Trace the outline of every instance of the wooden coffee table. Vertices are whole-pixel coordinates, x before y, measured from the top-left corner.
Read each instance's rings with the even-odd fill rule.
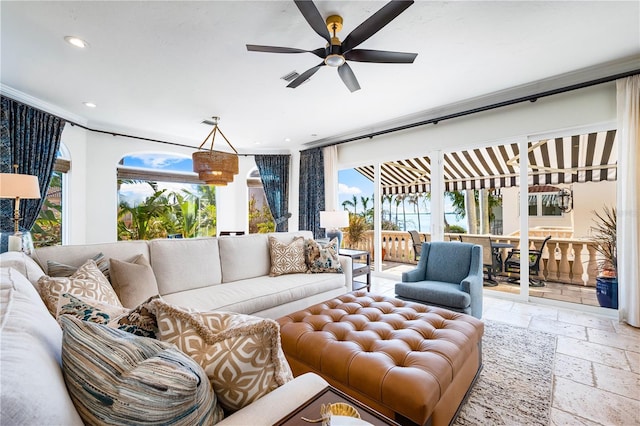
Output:
[[[320,408],[322,404],[346,403],[356,408],[362,420],[374,425],[400,425],[394,421],[370,408],[333,387],[328,386],[301,405],[294,411],[282,419],[275,423],[276,426],[285,425],[320,425],[320,423],[309,423],[302,420],[302,416],[309,419],[316,419],[320,418]]]

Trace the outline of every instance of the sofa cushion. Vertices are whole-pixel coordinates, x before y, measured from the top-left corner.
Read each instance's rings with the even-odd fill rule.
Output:
[[[110,267],[111,284],[123,306],[129,308],[133,308],[152,296],[159,294],[156,278],[152,269],[148,261],[142,255],[138,255],[130,262],[126,262],[115,259],[110,259]]]
[[[32,256],[45,272],[45,274],[48,260],[64,263],[78,267],[84,264],[91,255],[98,253],[103,253],[106,259],[114,258],[120,260],[128,260],[140,254],[149,260],[149,250],[147,241],[118,241],[118,242],[94,244],[54,246],[43,247],[35,249]]]
[[[74,274],[79,267],[51,260],[47,260],[47,275],[54,277],[68,277]],[[102,253],[98,253],[90,258],[95,261],[98,268],[108,280],[110,279],[109,268],[109,262]]]
[[[154,296],[148,299],[133,309],[115,306],[89,299],[85,299],[65,293],[60,297],[57,312],[57,319],[64,315],[70,315],[82,320],[106,325],[110,327],[129,332],[136,335],[145,337],[156,338],[157,326],[155,315],[151,313],[148,307],[150,302],[158,298],[160,296]]]
[[[234,236],[222,237],[218,238],[220,253],[220,258],[222,273],[222,281],[226,283],[251,278],[268,275],[271,266],[268,241],[268,237],[263,234],[252,234],[239,237]]]
[[[0,266],[7,268],[15,268],[19,273],[25,277],[33,284],[34,288],[37,288],[37,281],[45,274],[41,267],[29,256],[23,252],[9,251],[8,252],[0,253]]]
[[[82,425],[83,423],[68,394],[64,381],[61,368],[61,351],[62,333],[60,328],[45,306],[32,284],[15,269],[2,267],[0,271],[0,363],[2,371],[0,375],[0,425]]]
[[[199,365],[172,345],[153,339],[135,336],[129,333],[102,325],[83,321],[65,314],[60,319],[63,331],[62,350],[63,371],[70,395],[84,421],[88,424],[128,425],[133,424],[168,424],[179,425],[212,424],[222,419],[222,412],[216,402],[216,397],[209,384],[205,373]]]
[[[176,292],[218,284],[222,282],[222,272],[220,266],[220,258],[217,238],[199,238],[197,239],[161,239],[149,241],[151,264],[156,277],[159,293],[162,295],[171,294]]]
[[[306,262],[310,272],[313,273],[343,273],[343,271],[338,256],[338,239],[334,237],[328,244],[324,245],[312,239],[305,240],[305,252]]]
[[[270,269],[269,276],[273,277],[286,274],[300,273],[304,273],[308,271],[305,256],[304,237],[295,237],[290,243],[283,243],[274,237],[270,236],[269,241],[271,265]]]
[[[50,313],[55,317],[59,298],[64,293],[85,297],[110,304],[111,305],[122,306],[115,292],[106,278],[98,268],[95,262],[90,259],[73,274],[69,277],[54,277],[44,276],[39,279],[38,284],[38,290]]]
[[[185,306],[199,310],[222,310],[248,314],[265,310],[299,300],[329,292],[339,291],[341,295],[346,292],[344,275],[338,274],[288,274],[276,277],[263,276],[210,287],[191,290],[164,296],[164,300],[174,305]]]
[[[265,395],[274,389],[293,379],[292,373],[281,349],[278,323],[273,320],[233,313],[216,311],[200,312],[184,310],[157,299],[151,305],[157,317],[159,330],[158,335],[161,340],[175,345],[199,363],[204,369],[220,402],[227,410],[236,411]]]

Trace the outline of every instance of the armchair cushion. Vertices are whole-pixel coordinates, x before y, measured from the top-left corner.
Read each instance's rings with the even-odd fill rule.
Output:
[[[463,311],[471,306],[471,299],[470,294],[462,291],[459,285],[450,283],[434,281],[420,281],[408,284],[402,283],[396,284],[396,293],[402,294],[402,298],[414,300],[428,300],[430,304],[452,308],[456,308]]]

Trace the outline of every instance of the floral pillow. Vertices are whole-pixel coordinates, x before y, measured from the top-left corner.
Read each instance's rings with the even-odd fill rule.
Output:
[[[307,265],[311,273],[343,273],[343,271],[338,258],[338,239],[334,238],[324,246],[312,239],[305,240],[305,252]]]
[[[59,322],[62,315],[70,315],[85,321],[106,325],[112,328],[119,329],[140,336],[145,337],[156,338],[157,328],[157,322],[154,314],[148,309],[149,303],[160,297],[155,295],[133,309],[128,309],[120,306],[116,306],[90,299],[74,296],[65,292],[58,300],[57,318]]]

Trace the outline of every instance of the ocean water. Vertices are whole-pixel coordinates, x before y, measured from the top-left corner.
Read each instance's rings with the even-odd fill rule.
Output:
[[[413,212],[403,215],[402,212],[398,212],[397,219],[397,223],[395,212],[392,212],[391,217],[391,221],[397,224],[400,230],[417,230],[420,232],[430,232],[431,220],[431,213],[422,213],[418,214]],[[466,230],[467,228],[466,218],[458,218],[455,213],[450,212],[444,214],[449,225],[456,225],[460,226]],[[384,221],[389,219],[388,213],[383,216]]]

